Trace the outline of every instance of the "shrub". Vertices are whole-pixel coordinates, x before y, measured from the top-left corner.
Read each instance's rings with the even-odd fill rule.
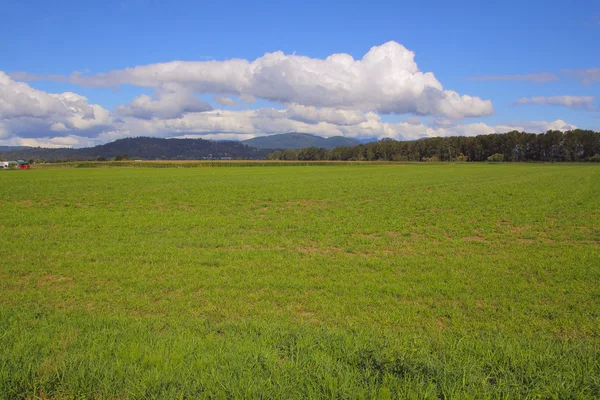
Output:
[[[459,162],[467,162],[469,160],[467,156],[462,153],[460,153],[460,155],[452,160],[452,161]]]
[[[594,154],[596,155],[587,158],[587,161],[592,162],[600,162],[600,154]]]
[[[487,159],[487,161],[494,162],[503,162],[504,160],[504,154],[498,153],[497,153],[490,156]]]

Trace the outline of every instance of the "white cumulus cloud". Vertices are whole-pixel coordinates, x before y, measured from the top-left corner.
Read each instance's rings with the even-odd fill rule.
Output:
[[[327,122],[339,125],[354,125],[366,121],[366,118],[362,112],[355,110],[342,110],[324,107],[325,108],[318,108],[311,106],[306,106],[295,104],[290,104],[285,111],[285,116],[291,119],[312,124],[316,124],[320,122]]]
[[[54,94],[35,89],[22,82],[16,82],[0,71],[0,144],[57,147],[78,147],[95,145],[130,136],[175,137],[199,137],[219,139],[244,139],[276,133],[293,132],[311,133],[326,137],[334,136],[392,138],[403,140],[412,140],[424,137],[501,133],[513,130],[533,132],[543,132],[549,130],[567,130],[577,128],[563,120],[530,122],[518,122],[492,126],[480,122],[467,124],[440,117],[426,123],[416,116],[397,123],[384,122],[379,114],[371,111],[289,103],[284,109],[264,108],[249,110],[212,110],[208,104],[200,100],[194,92],[179,83],[164,83],[159,86],[153,96],[141,95],[130,103],[116,107],[113,114],[97,104],[89,104],[87,98],[72,92]],[[336,56],[338,63],[354,63],[348,57]]]
[[[128,84],[146,87],[158,87],[165,84],[179,84],[199,94],[238,95],[243,100],[259,98],[282,104],[297,104],[306,106],[377,112],[387,114],[408,114],[440,116],[453,119],[491,115],[494,110],[491,101],[444,89],[433,73],[420,71],[414,59],[415,54],[397,42],[392,41],[371,48],[362,59],[356,60],[349,54],[334,54],[324,59],[295,55],[287,55],[280,51],[266,54],[252,61],[241,59],[233,59],[222,61],[199,61],[191,62],[177,61],[140,66],[91,75],[75,73],[68,78],[70,82],[82,85],[111,87]]]
[[[392,41],[372,48],[358,60],[348,54],[333,54],[325,58],[316,58],[280,52],[268,53],[254,60],[236,59],[221,61],[177,61],[139,66],[95,74],[74,73],[69,76],[37,75],[22,72],[8,75],[0,70],[0,144],[57,147],[78,147],[95,145],[130,136],[176,137],[240,140],[277,133],[294,132],[311,133],[326,137],[336,136],[390,138],[406,140],[440,136],[470,136],[515,130],[540,133],[549,130],[569,130],[577,127],[562,120],[523,122],[509,122],[499,125],[489,125],[483,122],[465,123],[464,118],[486,116],[493,113],[492,101],[446,89],[432,72],[421,71],[415,61],[415,54],[400,44]],[[152,95],[143,94],[109,111],[76,93],[46,93],[20,81],[48,80],[78,84],[84,86],[115,87],[129,85],[155,89]],[[516,104],[546,104],[584,109],[592,107],[594,96],[554,96],[517,99]],[[468,78],[472,80],[547,82],[559,79],[553,72],[539,74],[482,76]],[[600,69],[562,71],[588,85],[600,81]],[[244,106],[262,100],[277,104],[275,108],[267,107],[243,110]],[[236,106],[235,110],[215,109],[208,103],[200,99],[199,95],[212,95],[212,101],[226,108]],[[385,122],[384,114],[406,114],[402,122]]]
[[[94,146],[101,143],[96,140],[81,136],[73,135],[69,135],[67,136],[45,137],[32,138],[12,137],[10,139],[0,140],[0,145],[17,146],[41,147],[50,148],[81,147],[87,147]]]
[[[33,88],[25,83],[12,80],[8,75],[0,70],[0,123],[4,128],[4,136],[19,134],[23,136],[39,135],[40,131],[45,132],[51,131],[64,134],[77,132],[84,135],[94,134],[113,123],[111,114],[101,106],[88,103],[87,98],[74,93],[68,92],[57,94],[48,93]]]
[[[179,84],[170,83],[160,85],[151,97],[145,94],[135,98],[131,103],[118,106],[115,111],[119,116],[127,116],[145,119],[150,119],[154,117],[165,119],[177,118],[188,112],[200,112],[212,110],[212,106],[206,102],[201,100],[189,89]]]

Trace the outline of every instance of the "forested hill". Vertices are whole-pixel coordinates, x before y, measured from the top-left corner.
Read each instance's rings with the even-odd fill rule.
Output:
[[[97,160],[118,158],[141,159],[167,159],[171,160],[204,159],[210,158],[215,159],[227,158],[238,159],[264,159],[271,150],[252,148],[240,142],[223,142],[198,139],[170,139],[139,137],[122,139],[95,147],[75,149],[67,148],[52,149],[48,148],[28,148],[11,151],[0,151],[0,158],[11,159],[27,159],[51,161],[64,160]]]
[[[329,150],[312,147],[296,150],[274,151],[267,158],[281,160],[330,160],[399,161],[485,161],[489,159],[493,161],[593,161],[600,162],[600,133],[589,130],[574,130],[565,132],[551,131],[541,134],[536,134],[514,131],[502,134],[493,134],[470,137],[459,136],[451,137],[433,137],[410,142],[405,142],[388,139],[355,146],[339,147]]]
[[[340,146],[353,146],[360,143],[356,140],[340,136],[325,138],[319,136],[303,133],[293,133],[277,134],[258,137],[246,140],[243,143],[256,148],[265,149],[299,149],[309,147],[317,147],[331,149]]]

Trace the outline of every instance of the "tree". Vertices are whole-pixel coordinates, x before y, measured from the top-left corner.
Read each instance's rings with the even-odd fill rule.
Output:
[[[465,162],[469,161],[469,158],[461,152],[458,157],[454,158],[453,161],[460,162]]]
[[[281,151],[276,151],[269,154],[268,154],[266,158],[269,160],[282,160],[283,158],[282,159],[283,152]]]
[[[327,150],[317,147],[310,147],[299,150],[297,156],[298,160],[323,160],[327,159]]]

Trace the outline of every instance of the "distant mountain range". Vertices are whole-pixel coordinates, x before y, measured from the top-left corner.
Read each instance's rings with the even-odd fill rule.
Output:
[[[261,149],[298,149],[310,147],[319,147],[329,149],[341,146],[354,146],[361,143],[359,141],[341,136],[326,138],[310,134],[292,132],[294,133],[277,134],[259,137],[243,141],[246,145]]]
[[[264,159],[271,150],[252,148],[240,142],[223,142],[199,139],[170,139],[140,137],[121,139],[106,144],[93,147],[76,149],[68,148],[49,148],[31,147],[8,151],[0,151],[0,158],[13,159],[29,159],[50,161],[65,160],[92,160],[117,158],[142,159],[194,160],[199,159]]]
[[[325,138],[309,134],[299,133],[287,133],[256,138],[244,141],[216,141],[200,139],[168,139],[144,137],[120,139],[106,144],[93,147],[76,149],[68,148],[48,148],[17,146],[0,146],[0,157],[11,160],[22,159],[29,159],[50,161],[65,160],[86,160],[109,159],[126,156],[130,159],[167,159],[171,160],[214,159],[263,159],[271,152],[277,149],[297,149],[315,146],[329,149],[340,146],[353,146],[360,143],[355,140],[343,137],[337,137]]]

